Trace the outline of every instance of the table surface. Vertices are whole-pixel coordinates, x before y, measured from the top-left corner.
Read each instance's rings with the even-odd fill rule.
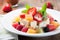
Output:
[[[20,6],[12,9],[15,10],[19,8],[23,7],[24,4],[27,3],[31,5],[32,6],[34,6],[41,7],[44,2],[46,2],[50,1],[54,6],[54,10],[56,10],[60,11],[60,0],[20,0]],[[56,34],[58,35],[55,35],[47,37],[35,38],[22,36],[19,35],[18,38],[20,40],[60,40],[60,34]],[[0,1],[0,14],[7,14],[3,12],[2,9],[6,3],[4,0],[2,4]],[[23,4],[23,5],[22,6],[22,4]]]

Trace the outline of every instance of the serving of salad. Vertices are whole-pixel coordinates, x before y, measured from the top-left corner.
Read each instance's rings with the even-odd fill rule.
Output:
[[[27,8],[23,10],[22,11],[21,13],[23,14],[17,15],[18,16],[14,18],[12,24],[13,27],[17,30],[27,33],[32,34],[43,33],[50,32],[56,30],[57,27],[59,27],[59,23],[56,21],[58,20],[56,20],[50,15],[46,12],[47,6],[46,2],[39,11],[36,7],[32,7],[27,4],[25,7]]]

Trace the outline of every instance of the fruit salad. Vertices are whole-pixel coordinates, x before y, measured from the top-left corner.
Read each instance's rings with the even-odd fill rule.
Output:
[[[24,6],[27,8],[23,10],[22,11],[20,15],[16,15],[18,16],[14,18],[12,24],[12,25],[15,29],[26,33],[33,34],[41,33],[48,32],[56,30],[57,27],[59,27],[59,23],[56,21],[58,20],[56,20],[50,15],[46,12],[47,4],[45,3],[39,11],[36,7],[32,7],[28,5]]]

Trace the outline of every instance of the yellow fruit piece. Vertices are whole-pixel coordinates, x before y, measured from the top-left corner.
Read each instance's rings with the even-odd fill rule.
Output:
[[[15,17],[14,21],[12,22],[19,22],[20,21],[20,17]]]
[[[37,28],[36,31],[37,29],[37,33],[44,33],[43,29],[41,28]]]
[[[44,33],[43,29],[41,27],[39,30],[40,33]]]
[[[28,29],[27,33],[34,34],[38,33],[37,32],[36,30],[32,29]]]
[[[29,15],[26,15],[26,20],[30,22],[33,21],[33,17]]]
[[[60,26],[59,25],[59,23],[54,21],[52,21],[51,24],[52,24],[56,27]]]

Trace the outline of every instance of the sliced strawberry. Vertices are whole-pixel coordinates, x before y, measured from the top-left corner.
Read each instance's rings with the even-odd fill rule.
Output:
[[[28,11],[28,14],[32,15],[32,16],[36,14],[37,10],[34,6],[32,9],[31,7]]]
[[[23,14],[19,16],[21,17],[19,18],[25,18],[25,14]]]
[[[23,32],[27,32],[28,28],[27,27],[23,27],[21,31]]]
[[[21,30],[24,26],[25,25],[21,25],[21,24],[16,27],[17,30]]]
[[[42,20],[42,15],[41,14],[37,12],[36,15],[33,16],[33,19],[38,22],[41,22]]]
[[[56,27],[52,24],[48,24],[47,26],[50,32],[51,31],[52,31],[56,29]]]
[[[15,29],[19,24],[18,23],[13,23],[12,25]]]

